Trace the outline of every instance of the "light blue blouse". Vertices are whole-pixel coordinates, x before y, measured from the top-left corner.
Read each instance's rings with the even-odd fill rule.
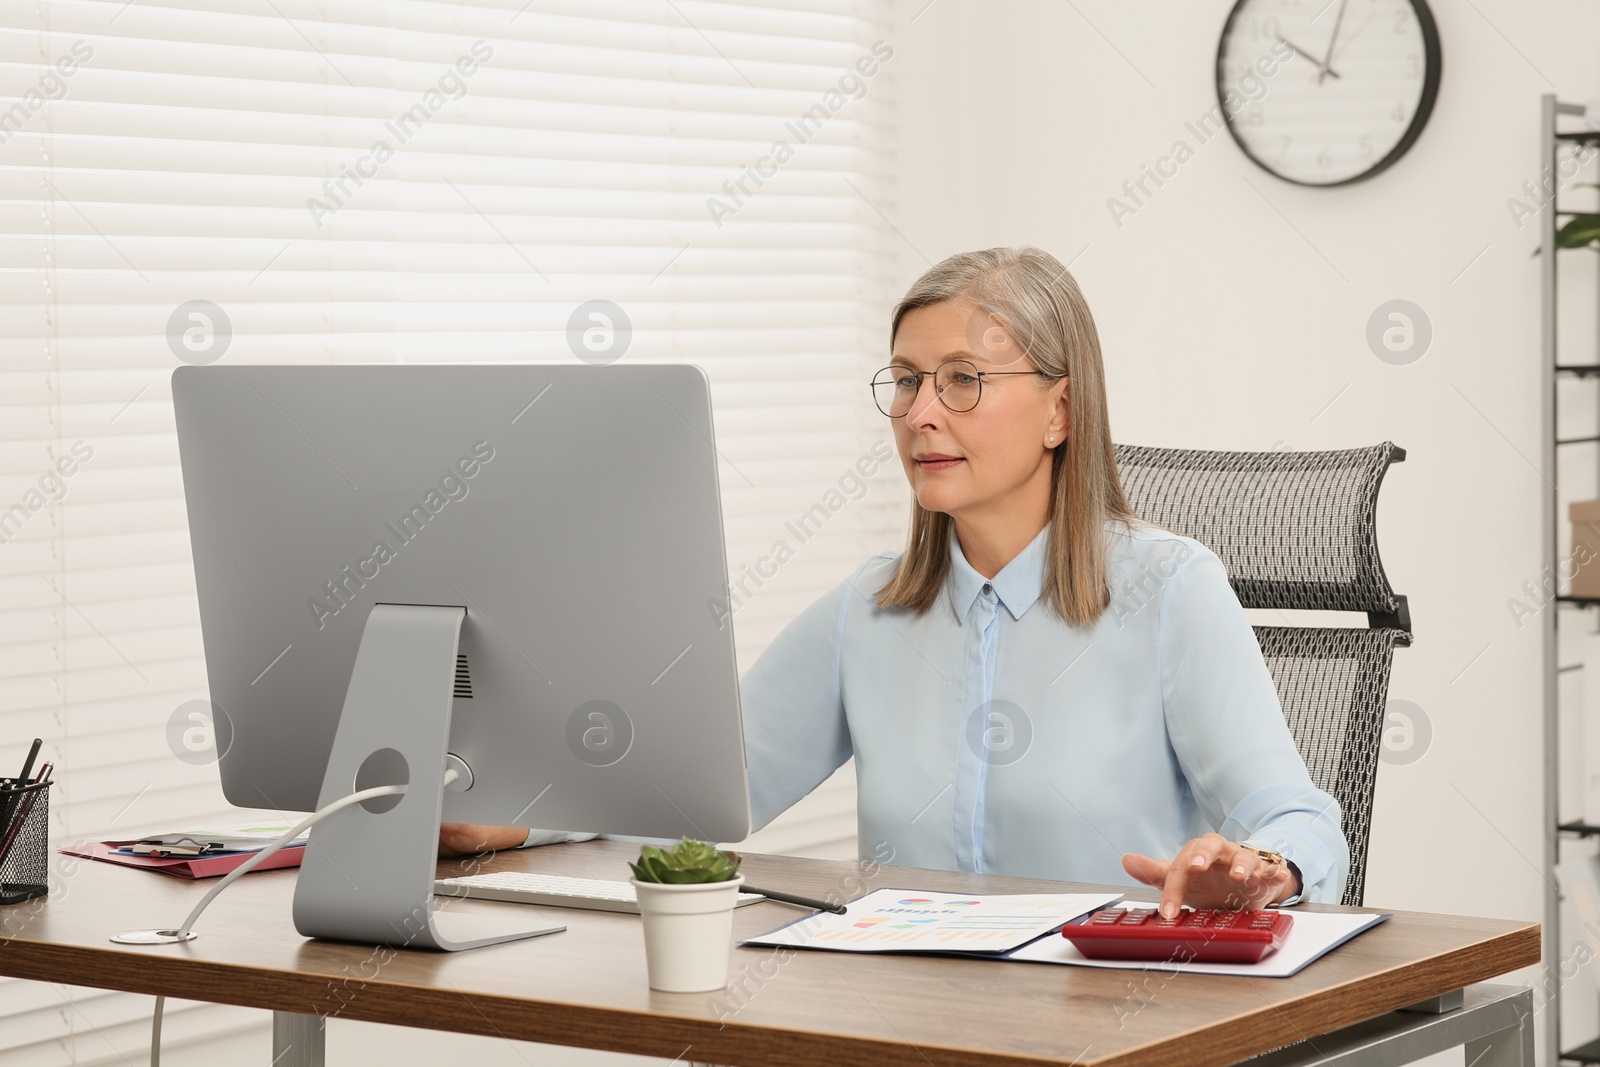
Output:
[[[892,575],[899,552],[880,552],[792,620],[740,682],[754,826],[759,828],[817,787],[853,754],[857,764],[859,854],[881,856],[887,844],[897,865],[1132,885],[1119,860],[1125,851],[1171,859],[1185,842],[1208,831],[1283,853],[1302,873],[1304,899],[1338,903],[1350,863],[1336,800],[1313,784],[1285,723],[1272,678],[1220,559],[1200,542],[1147,525],[1106,524],[1111,602],[1092,628],[1072,628],[1040,602],[1048,526],[990,581],[970,567],[951,528],[952,567],[942,598],[922,617],[904,608],[878,609],[870,598]]]

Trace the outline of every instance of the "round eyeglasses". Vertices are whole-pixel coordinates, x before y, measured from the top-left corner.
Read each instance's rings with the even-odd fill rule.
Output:
[[[904,366],[889,366],[877,372],[870,383],[875,402],[882,413],[891,418],[903,417],[909,412],[919,392],[924,376],[933,376],[936,395],[949,411],[958,413],[973,410],[981,399],[983,379],[992,376],[1023,375],[1049,376],[1038,370],[1009,372],[981,371],[969,360],[953,360],[940,365],[936,371],[916,371]]]

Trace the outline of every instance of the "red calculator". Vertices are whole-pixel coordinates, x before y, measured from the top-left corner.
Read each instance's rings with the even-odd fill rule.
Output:
[[[1175,919],[1163,918],[1155,908],[1112,908],[1102,909],[1062,928],[1062,933],[1085,957],[1096,959],[1254,963],[1280,948],[1293,923],[1293,916],[1279,910],[1236,911],[1183,909]]]

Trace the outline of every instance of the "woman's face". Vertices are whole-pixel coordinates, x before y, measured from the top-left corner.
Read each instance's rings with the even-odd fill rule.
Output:
[[[1051,450],[1065,444],[1070,428],[1065,379],[1053,383],[1031,374],[982,378],[981,399],[969,412],[951,412],[937,396],[932,377],[925,377],[908,414],[892,421],[905,472],[922,508],[958,516],[1015,503],[1018,495],[1043,491],[1048,499]],[[894,341],[891,364],[919,371],[934,371],[947,360],[966,359],[982,371],[1010,372],[1036,370],[1004,327],[970,302],[957,298],[909,311],[902,319]],[[954,457],[953,463],[932,457]]]

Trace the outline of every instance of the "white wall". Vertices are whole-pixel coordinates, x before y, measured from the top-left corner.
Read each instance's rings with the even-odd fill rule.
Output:
[[[1433,0],[1444,54],[1442,87],[1433,117],[1410,154],[1377,178],[1342,189],[1305,189],[1278,180],[1250,163],[1226,134],[1199,145],[1183,126],[1215,103],[1213,74],[1218,38],[1232,0],[1010,0],[903,0],[896,49],[904,277],[957,250],[1032,242],[1069,261],[1096,315],[1105,349],[1114,437],[1120,442],[1239,449],[1350,447],[1392,439],[1409,451],[1384,486],[1379,522],[1385,566],[1398,591],[1409,595],[1417,643],[1397,652],[1390,695],[1420,705],[1432,725],[1432,745],[1418,761],[1381,767],[1366,899],[1370,905],[1533,920],[1541,919],[1541,678],[1538,625],[1515,626],[1506,602],[1539,576],[1540,446],[1537,224],[1515,225],[1505,202],[1537,175],[1539,96],[1548,91],[1578,103],[1600,96],[1600,9],[1576,2]],[[1435,329],[1431,350],[1409,367],[1381,363],[1363,341],[1370,312],[1393,297],[1420,304]],[[1106,201],[1183,137],[1197,152],[1135,215],[1115,225]],[[1588,253],[1570,253],[1573,361],[1591,358],[1596,301]],[[1593,465],[1562,468],[1568,495],[1595,497]],[[1594,394],[1575,390],[1574,402],[1594,412]]]

